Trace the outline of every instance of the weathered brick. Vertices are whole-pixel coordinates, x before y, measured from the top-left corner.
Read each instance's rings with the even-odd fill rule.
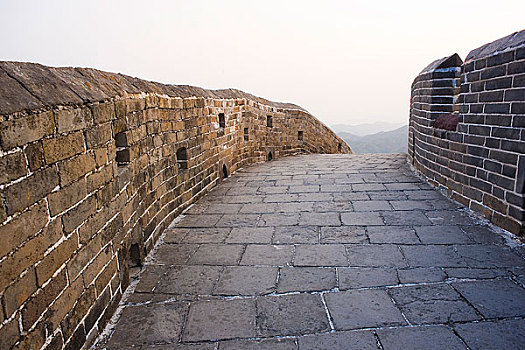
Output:
[[[511,113],[514,114],[525,114],[525,103],[519,103],[513,102],[511,108]]]
[[[71,256],[78,246],[78,234],[73,234],[68,239],[64,241],[60,244],[46,256],[44,258],[36,267],[37,277],[39,285],[41,285],[51,277]]]
[[[503,228],[510,232],[517,234],[520,233],[521,227],[521,225],[517,220],[513,219],[506,215],[502,215],[496,212],[492,215],[491,222]]]
[[[91,126],[93,123],[93,118],[90,109],[86,108],[69,108],[65,109],[57,110],[54,112],[57,125],[58,133],[64,133],[84,129]]]
[[[51,164],[58,161],[72,157],[83,152],[84,150],[84,137],[82,132],[76,132],[65,136],[59,136],[49,139],[43,140],[44,157],[47,164]]]
[[[79,250],[72,258],[67,265],[68,275],[70,279],[76,279],[81,272],[95,256],[99,253],[102,248],[102,240],[100,236],[96,236],[86,245]]]
[[[88,148],[93,148],[98,147],[105,144],[110,140],[112,136],[111,123],[105,123],[92,128],[86,130],[86,143]]]
[[[104,248],[86,268],[82,273],[85,285],[91,284],[99,273],[102,271],[104,266],[111,260],[112,256],[112,247],[109,245]]]
[[[525,73],[525,60],[520,61],[509,63],[507,70],[507,74],[520,74]]]
[[[109,303],[111,298],[111,294],[109,289],[106,289],[98,299],[95,304],[91,309],[86,317],[85,322],[84,321],[86,330],[91,330],[96,323],[98,318],[102,315],[104,310]]]
[[[37,290],[36,276],[35,273],[34,268],[31,268],[19,279],[13,284],[8,287],[4,292],[4,303],[7,316],[8,318]]]
[[[25,269],[29,268],[38,262],[43,256],[46,250],[58,241],[62,236],[62,229],[61,225],[57,223],[58,219],[51,223],[38,235],[28,241],[16,251],[5,259],[0,265],[2,268],[3,273],[0,279],[0,290],[4,288],[9,283],[15,280]]]
[[[45,287],[38,291],[36,295],[26,304],[22,310],[22,325],[25,330],[29,329],[38,319],[44,311],[57,297],[67,285],[67,278],[64,270],[63,270],[55,276]]]
[[[483,199],[483,203],[489,207],[501,213],[505,213],[508,206],[507,204],[506,204],[502,201],[488,194],[484,194]]]
[[[50,307],[45,315],[46,321],[49,326],[49,328],[53,331],[59,327],[60,323],[68,312],[71,310],[83,291],[83,283],[81,278],[77,278],[75,281],[71,282],[67,288],[64,291]]]
[[[84,344],[86,340],[86,334],[84,328],[85,327],[81,324],[75,331],[74,333],[66,344],[64,348],[64,350],[80,350]]]
[[[40,349],[46,341],[46,337],[47,333],[46,331],[45,322],[39,322],[35,327],[35,328],[28,332],[24,334],[20,342],[13,347],[12,350]]]
[[[44,164],[43,149],[42,144],[39,140],[39,142],[35,142],[28,145],[27,146],[24,151],[28,161],[29,167],[32,172],[42,167]]]
[[[97,167],[100,167],[108,163],[107,148],[103,147],[102,148],[98,148],[94,149],[94,154],[95,162]]]
[[[82,179],[78,181],[71,184],[66,187],[59,190],[48,195],[48,200],[50,212],[52,216],[54,216],[64,211],[73,206],[81,200],[86,197],[87,193],[86,181]]]
[[[506,73],[506,67],[504,66],[494,66],[496,67],[487,68],[482,71],[480,76],[482,80],[488,79],[496,77],[505,75]]]
[[[48,221],[47,209],[44,202],[42,202],[37,205],[32,207],[27,211],[18,216],[8,223],[0,227],[0,237],[2,244],[0,244],[0,257],[4,256],[10,252],[15,250],[20,244],[30,237],[34,235],[46,225]]]
[[[101,169],[100,171],[94,172],[87,177],[88,191],[91,192],[99,188],[110,181],[113,177],[113,167],[108,165]]]
[[[90,105],[92,112],[95,124],[99,124],[107,122],[115,119],[115,107],[114,103],[110,102],[106,102],[104,103],[99,103]]]
[[[65,233],[71,232],[81,224],[91,215],[95,213],[96,209],[96,200],[94,196],[88,196],[84,201],[74,208],[65,213],[62,217],[62,221]]]
[[[112,278],[115,274],[117,271],[117,260],[115,256],[111,261],[104,269],[97,278],[95,282],[95,284],[96,290],[98,295],[100,295],[104,289],[110,282]]]
[[[20,335],[18,324],[18,320],[16,317],[3,325],[0,325],[0,350],[10,350],[12,345],[19,339]]]
[[[95,163],[94,159],[91,154],[83,154],[64,162],[59,165],[60,178],[60,182],[61,186],[65,186],[70,183],[77,180],[82,177],[89,172],[95,169]]]
[[[4,194],[8,215],[11,215],[24,209],[39,201],[52,191],[58,184],[58,173],[55,167],[50,167],[37,172],[25,179],[10,186],[5,189]]]
[[[3,122],[0,125],[0,143],[5,151],[18,146],[21,146],[31,142],[39,140],[54,133],[55,127],[52,112],[43,112],[45,113],[35,114]]]
[[[6,183],[21,177],[27,174],[27,168],[24,156],[22,152],[17,152],[15,153],[7,154],[0,157],[0,169],[2,169],[0,172],[0,184]]]
[[[87,288],[80,297],[72,310],[67,315],[61,323],[61,328],[64,335],[65,339],[67,339],[73,335],[74,331],[79,324],[82,319],[86,316],[88,312],[90,307],[95,303],[96,297],[95,288],[92,286],[91,288]]]

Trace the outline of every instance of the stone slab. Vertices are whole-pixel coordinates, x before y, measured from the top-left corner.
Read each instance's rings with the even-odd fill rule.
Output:
[[[255,336],[255,319],[256,313],[255,300],[251,299],[242,299],[238,300],[216,300],[195,302],[191,304],[185,328],[182,339],[184,342],[189,341],[198,341],[228,339],[252,337]]]
[[[330,329],[329,323],[320,295],[306,294],[294,294],[290,295],[276,296],[257,297],[257,323],[258,335],[264,336],[287,335],[297,335],[327,331]]]
[[[336,330],[344,330],[373,327],[379,327],[405,324],[406,323],[401,313],[393,303],[389,295],[383,290],[352,290],[341,292],[325,294],[325,299]]]

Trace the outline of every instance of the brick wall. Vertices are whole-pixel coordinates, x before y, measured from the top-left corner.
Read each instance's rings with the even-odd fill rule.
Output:
[[[208,191],[224,176],[244,166],[272,158],[303,152],[334,153],[351,153],[350,148],[324,125],[300,107],[267,101],[236,90],[212,91],[184,86],[169,86],[90,69],[56,68],[24,63],[0,62],[0,277],[0,349],[76,349],[91,343],[113,313],[129,280],[129,267],[139,264],[169,223],[186,207]],[[269,116],[273,126],[268,126]]]
[[[495,224],[521,237],[525,236],[525,211],[524,207],[525,187],[525,31],[520,31],[471,51],[463,63],[457,54],[435,61],[423,70],[412,84],[409,137],[409,158],[415,168],[436,186],[446,188],[451,197],[487,218]]]

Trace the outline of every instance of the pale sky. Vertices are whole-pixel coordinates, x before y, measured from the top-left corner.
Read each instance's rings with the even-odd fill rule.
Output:
[[[457,53],[464,59],[469,51],[486,43],[525,28],[525,1],[448,1],[304,1],[270,0],[248,1],[174,0],[170,1],[98,0],[81,1],[69,0],[0,0],[0,60],[30,61],[52,66],[71,66],[90,67],[165,83],[193,85],[212,89],[235,88],[276,101],[291,102],[302,106],[328,125],[337,123],[355,124],[379,121],[404,122],[408,120],[410,84],[420,70],[435,59]]]

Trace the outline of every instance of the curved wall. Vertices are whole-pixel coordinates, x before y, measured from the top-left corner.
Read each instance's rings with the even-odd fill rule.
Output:
[[[327,127],[298,106],[272,102],[235,90],[211,91],[193,87],[164,85],[91,69],[55,68],[26,63],[0,62],[0,196],[0,289],[2,305],[0,309],[0,349],[21,348],[61,348],[76,349],[91,343],[113,313],[129,280],[129,267],[140,263],[165,228],[182,210],[208,191],[225,176],[244,166],[274,158],[299,153],[351,153],[351,149]]]
[[[520,31],[471,51],[463,63],[457,54],[434,61],[417,76],[412,85],[409,133],[409,159],[413,166],[435,186],[445,188],[452,198],[484,216],[497,225],[521,237],[525,236],[525,55],[525,31]]]

